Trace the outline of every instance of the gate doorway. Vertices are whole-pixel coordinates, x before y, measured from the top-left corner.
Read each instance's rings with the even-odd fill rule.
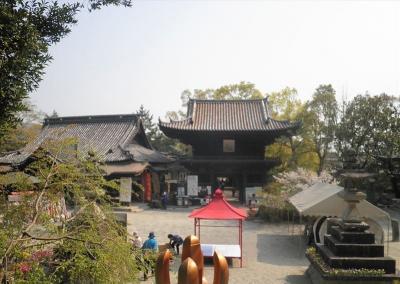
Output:
[[[240,200],[240,184],[238,180],[235,176],[221,175],[217,175],[217,183],[218,187],[222,190],[226,199],[227,200],[231,202],[239,202]]]

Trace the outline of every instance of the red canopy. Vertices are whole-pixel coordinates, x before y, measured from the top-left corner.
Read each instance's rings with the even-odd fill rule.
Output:
[[[210,203],[206,206],[202,208],[193,211],[189,216],[191,218],[201,219],[218,220],[242,220],[246,218],[247,214],[245,210],[233,207],[224,199],[222,190],[218,189],[215,192],[214,197]]]

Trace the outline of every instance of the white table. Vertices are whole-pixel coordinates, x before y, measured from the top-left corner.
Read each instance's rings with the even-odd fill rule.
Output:
[[[214,253],[214,251],[216,251],[224,256],[224,257],[229,258],[241,258],[241,250],[240,245],[232,245],[212,244],[201,244],[201,249],[204,257],[212,257]]]

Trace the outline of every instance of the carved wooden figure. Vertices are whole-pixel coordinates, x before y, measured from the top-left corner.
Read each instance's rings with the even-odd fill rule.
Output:
[[[198,267],[195,262],[192,258],[188,257],[182,263],[179,268],[178,273],[178,284],[192,284],[199,283],[199,272]]]
[[[164,252],[159,254],[159,255],[156,262],[155,276],[157,284],[170,284],[169,266],[170,260],[172,256],[171,252],[168,249]]]
[[[202,253],[201,248],[200,242],[197,236],[191,235],[187,237],[186,237],[183,244],[182,255],[182,263],[183,263],[185,259],[189,257],[196,263],[198,271],[199,276],[198,280],[199,278],[198,284],[202,284],[203,280],[204,262],[204,258]]]
[[[204,261],[199,240],[196,236],[189,236],[184,240],[182,255],[182,263],[179,268],[178,275],[178,284],[206,284],[208,283],[203,276],[204,268]],[[171,258],[171,254],[169,250],[159,254],[156,264],[156,284],[170,284],[169,266],[169,262]],[[214,277],[213,284],[228,284],[229,276],[228,264],[224,256],[214,251],[213,262],[214,260]]]
[[[213,258],[214,268],[214,279],[213,284],[228,284],[229,278],[228,264],[226,258],[220,254],[214,252]]]

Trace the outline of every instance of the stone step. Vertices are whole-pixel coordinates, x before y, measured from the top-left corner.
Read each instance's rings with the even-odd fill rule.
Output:
[[[113,207],[113,211],[118,212],[135,212],[133,213],[139,212],[143,212],[141,211],[145,210],[137,206],[121,206],[119,207]]]
[[[324,235],[324,243],[327,245],[334,255],[339,256],[367,257],[384,257],[384,246],[379,244],[365,244],[343,243],[338,241],[337,239],[330,235]]]
[[[343,243],[362,244],[374,244],[375,242],[375,235],[371,232],[367,231],[363,232],[346,232],[342,230],[337,226],[332,226],[329,231],[328,233],[330,234],[339,241]]]
[[[321,256],[324,260],[331,268],[346,269],[359,269],[363,268],[368,269],[384,269],[386,274],[394,274],[396,271],[396,263],[394,258],[388,257],[344,257],[336,256],[329,250],[327,246],[323,245],[317,244],[317,249]]]

